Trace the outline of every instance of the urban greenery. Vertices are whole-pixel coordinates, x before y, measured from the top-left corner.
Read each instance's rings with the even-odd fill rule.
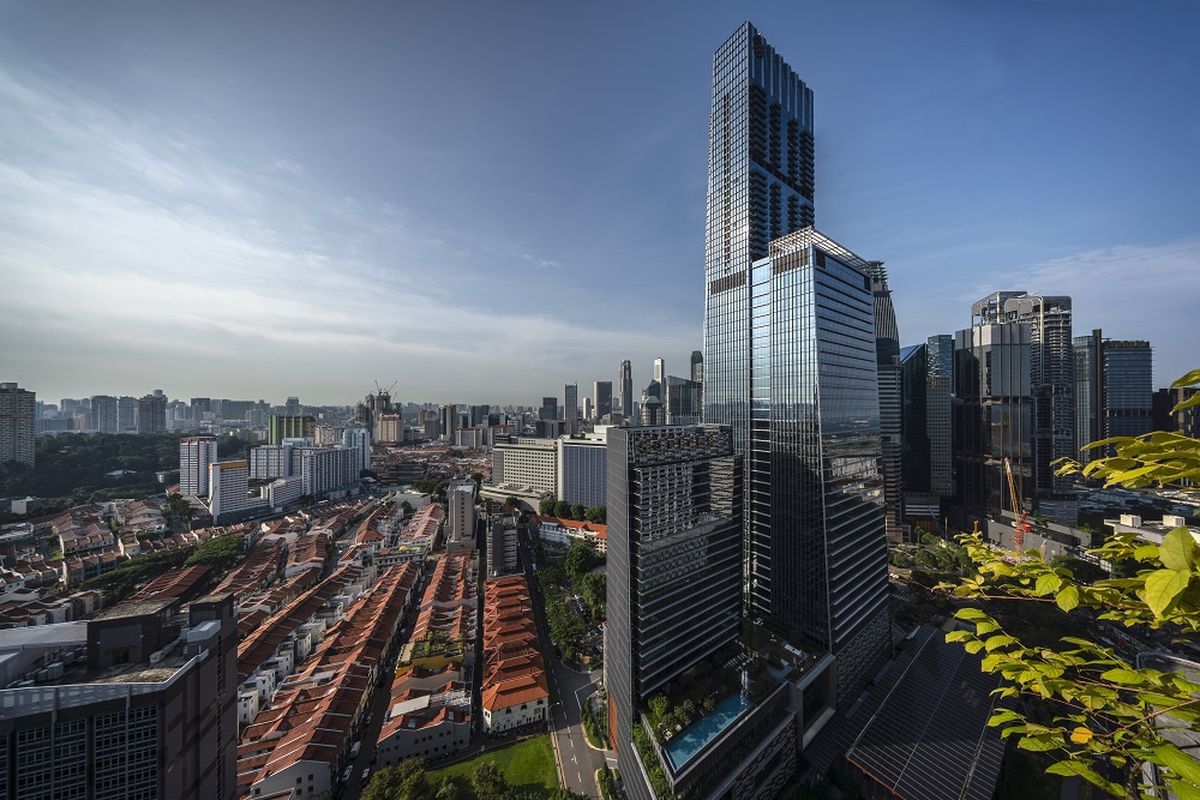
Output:
[[[493,797],[502,800],[568,800],[575,797],[559,788],[554,756],[548,734],[544,734],[520,740],[509,745],[491,750],[469,759],[428,771],[426,776],[429,786],[438,786],[448,778],[457,787],[458,796],[464,800],[482,800]],[[481,774],[480,783],[489,787],[502,786],[501,794],[479,794],[474,786],[476,774]],[[502,784],[496,780],[496,774],[502,780]],[[428,793],[419,797],[429,797],[432,793]]]
[[[125,497],[150,494],[163,491],[155,477],[156,472],[178,470],[180,434],[170,433],[137,435],[97,433],[93,434],[67,434],[35,437],[35,467],[14,462],[0,463],[0,496],[73,497],[87,503],[94,493],[120,488],[117,496]],[[128,469],[133,474],[109,478],[107,473]]]
[[[225,573],[238,559],[242,549],[243,535],[235,532],[214,537],[197,545],[185,562],[186,566],[200,564],[206,566],[213,575],[220,575]]]
[[[120,566],[106,573],[89,579],[80,584],[80,589],[95,589],[101,591],[104,606],[108,606],[129,596],[142,584],[171,569],[181,566],[192,555],[193,547],[189,546],[173,550],[150,553],[135,556]]]
[[[1200,799],[1200,762],[1167,737],[1173,727],[1193,734],[1200,730],[1200,685],[1179,673],[1137,667],[1112,650],[1081,636],[1061,636],[1056,646],[1030,646],[981,607],[961,607],[955,615],[972,628],[949,632],[946,639],[982,656],[982,669],[1004,679],[996,693],[1004,705],[993,713],[988,724],[1002,728],[1001,737],[1014,737],[1019,750],[1053,755],[1048,774],[1077,776],[1115,796],[1140,797],[1164,788],[1185,800]],[[1067,565],[1046,563],[1035,549],[1019,554],[994,549],[975,533],[958,537],[975,567],[974,575],[939,587],[961,599],[1050,607],[1065,615],[1086,608],[1101,620],[1193,638],[1200,632],[1200,549],[1185,526],[1169,532],[1160,545],[1144,543],[1131,533],[1118,533],[1090,553],[1109,562],[1133,565],[1129,575],[1084,582]],[[1160,432],[1136,437],[1116,437],[1093,443],[1088,448],[1111,447],[1114,454],[1083,466],[1069,460],[1060,465],[1061,474],[1077,474],[1127,488],[1200,480],[1200,439]],[[1148,785],[1141,766],[1146,762],[1158,766],[1162,786]],[[1176,387],[1200,384],[1199,369],[1174,382]],[[1200,394],[1180,406],[1200,405]]]
[[[632,739],[643,767],[650,780],[651,788],[658,800],[668,800],[674,796],[672,788],[663,771],[657,756],[654,745],[645,731],[640,725],[634,725],[632,729]]]
[[[606,764],[597,772],[598,780],[598,784],[603,800],[618,800],[621,796],[617,786],[616,771],[611,769]]]
[[[580,504],[572,504],[564,500],[556,500],[552,498],[540,500],[538,506],[540,515],[543,516],[591,522],[597,524],[606,524],[606,508],[602,506],[586,507]]]

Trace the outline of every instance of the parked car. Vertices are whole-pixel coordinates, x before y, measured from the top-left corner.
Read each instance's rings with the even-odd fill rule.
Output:
[[[370,774],[371,770],[370,767],[365,767],[363,771],[360,783],[360,787],[364,788],[368,785],[370,778]]]

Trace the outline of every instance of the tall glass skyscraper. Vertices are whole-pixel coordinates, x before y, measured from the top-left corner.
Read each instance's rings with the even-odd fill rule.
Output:
[[[877,261],[868,263],[874,301],[874,316],[882,446],[882,470],[884,485],[886,535],[889,540],[898,542],[904,540],[903,510],[901,480],[901,378],[899,332],[884,264]]]
[[[744,580],[748,612],[788,638],[816,645],[838,656],[838,695],[850,696],[889,650],[889,627],[874,303],[868,262],[813,230],[813,93],[749,22],[745,23],[715,52],[713,68],[706,249],[704,421],[730,426],[735,450],[745,456]]]
[[[705,372],[705,421],[731,425],[736,449],[745,450],[749,427],[749,294],[748,271],[753,261],[766,257],[770,240],[813,224],[813,93],[749,22],[738,28],[714,54],[712,103],[710,111],[706,244]]]
[[[1090,336],[1075,337],[1073,341],[1077,440],[1079,446],[1110,436],[1137,436],[1153,430],[1152,409],[1152,350],[1147,340],[1110,340],[1104,338],[1101,330],[1095,329]],[[1083,464],[1106,453],[1099,450],[1081,451],[1077,456]]]

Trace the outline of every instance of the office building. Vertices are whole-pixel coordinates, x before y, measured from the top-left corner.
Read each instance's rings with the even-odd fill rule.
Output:
[[[212,402],[211,398],[192,397],[189,403],[192,413],[192,418],[198,421],[203,419],[204,415],[212,412]]]
[[[749,435],[750,321],[749,272],[752,263],[768,255],[768,241],[813,224],[813,93],[749,22],[744,24],[714,53],[709,136],[706,241],[704,363],[705,368],[704,421],[730,425],[736,451],[745,453]]]
[[[627,420],[633,418],[634,414],[633,408],[634,400],[631,362],[627,360],[621,360],[619,367],[618,387],[620,394],[620,405],[619,410],[623,418]],[[600,411],[599,405],[601,400],[599,389],[599,384],[597,384],[595,395],[597,406],[597,417],[602,419],[604,415]]]
[[[566,384],[564,388],[564,402],[563,407],[564,433],[568,435],[573,435],[578,432],[579,420],[578,389],[578,384]]]
[[[1111,436],[1134,436],[1149,432],[1153,429],[1152,350],[1148,341],[1106,339],[1099,328],[1087,336],[1076,337],[1073,341],[1075,364],[1076,436],[1079,446]],[[1077,457],[1083,463],[1107,454],[1106,449],[1081,451]]]
[[[312,416],[290,415],[280,415],[272,414],[269,420],[268,439],[269,444],[278,445],[286,438],[313,438],[315,434],[315,421]]]
[[[690,363],[689,379],[694,382],[699,384],[703,384],[703,355],[701,350],[695,350],[691,352]]]
[[[452,480],[447,490],[447,502],[449,527],[447,545],[448,552],[458,549],[472,549],[476,547],[475,530],[477,517],[475,506],[475,485],[473,480]]]
[[[700,424],[702,415],[702,403],[701,384],[693,380],[676,376],[667,376],[665,382],[665,396],[662,407],[664,415],[663,425],[679,425]]]
[[[583,419],[590,421],[595,421],[594,405],[591,397],[585,397],[583,401]]]
[[[740,439],[747,444],[747,589],[749,609],[783,637],[819,648],[836,656],[838,697],[852,696],[890,650],[883,484],[879,466],[882,456],[874,306],[869,263],[810,227],[771,242],[770,256],[752,264],[744,312],[752,316],[743,330],[753,332],[743,347],[754,379],[743,401],[726,393],[740,384],[716,378],[717,358],[707,355],[706,420],[723,415],[746,427]],[[727,342],[709,335],[708,346],[724,354],[733,351]],[[739,405],[752,409],[749,423],[740,421]],[[739,333],[732,326],[721,335]]]
[[[883,479],[885,507],[885,531],[889,541],[898,542],[905,539],[901,478],[901,375],[899,352],[899,335],[884,263],[877,261],[871,261],[868,270],[872,285],[874,316],[882,457],[881,468]]]
[[[178,798],[192,800],[232,800],[237,797],[236,772],[237,723],[236,676],[237,629],[232,595],[209,595],[181,609],[179,598],[126,602],[103,611],[88,621],[66,622],[0,631],[0,662],[5,665],[4,685],[29,684],[4,690],[0,726],[0,796],[8,798],[78,798],[82,800],[126,800],[130,798]]]
[[[600,433],[587,434],[579,438],[563,438],[558,441],[556,498],[587,507],[606,506],[607,473],[606,460],[607,428],[602,428]]]
[[[288,416],[299,416],[301,408],[299,398],[294,396],[286,398],[285,405],[285,414]]]
[[[469,408],[469,421],[470,427],[488,427],[490,414],[490,405],[471,405]]]
[[[342,432],[341,444],[357,453],[356,465],[359,470],[370,469],[371,463],[371,440],[369,431],[362,427],[349,427]]]
[[[129,396],[121,396],[118,401],[118,430],[121,432],[136,432],[137,428],[137,415],[139,403],[137,398]]]
[[[0,386],[0,464],[15,461],[32,466],[35,462],[35,453],[34,444],[36,432],[35,421],[36,396],[34,392],[22,389],[14,382],[2,382]]]
[[[557,402],[556,398],[543,396],[540,406],[538,420],[553,420],[558,419],[557,406]]]
[[[452,404],[439,406],[439,433],[441,440],[448,442],[454,442],[456,432],[459,426],[458,414],[456,405]]]
[[[930,491],[940,498],[951,498],[955,494],[953,474],[953,405],[954,371],[954,338],[947,333],[928,337],[926,344],[926,423],[929,442],[929,459]]]
[[[911,523],[914,518],[938,517],[937,503],[930,489],[930,447],[926,416],[927,384],[927,344],[904,346],[899,353],[901,381],[901,483],[906,522]]]
[[[605,417],[610,415],[613,411],[612,402],[612,381],[595,381],[593,387],[593,394],[595,410],[595,417],[596,421],[603,422]]]
[[[1034,400],[1034,468],[1038,510],[1059,523],[1074,524],[1077,515],[1071,477],[1057,475],[1054,463],[1057,459],[1074,457],[1076,450],[1074,355],[1072,341],[1072,306],[1070,297],[1033,295],[1025,293],[1004,301],[1004,319],[1028,323],[1030,327],[1030,377]]]
[[[1177,411],[1174,410],[1176,406],[1194,397],[1198,390],[1191,387],[1180,387],[1155,390],[1152,400],[1153,431],[1177,432],[1193,438],[1200,438],[1200,407],[1195,406]]]
[[[631,735],[644,702],[694,665],[739,636],[742,616],[742,470],[727,428],[707,425],[610,429],[608,436],[608,529],[605,670],[619,768],[632,799],[649,797]]]
[[[111,396],[96,395],[91,398],[90,417],[90,428],[95,431],[103,433],[114,433],[118,431],[118,398]]]
[[[1037,494],[1034,464],[1034,401],[1031,377],[1031,324],[1004,318],[1004,303],[1021,293],[996,292],[972,305],[972,326],[955,334],[954,450],[958,505],[969,518],[981,518],[1000,509],[1012,510],[1004,464],[1006,458],[1010,462],[1018,495],[1027,511],[1031,509]]]
[[[166,411],[167,399],[159,390],[152,394],[145,395],[138,400],[136,425],[138,434],[150,434],[166,432]]]
[[[492,483],[498,486],[511,486],[530,489],[537,492],[554,494],[556,492],[558,443],[556,439],[542,439],[517,436],[513,442],[497,442],[493,448]]]
[[[665,383],[665,362],[663,358],[658,357],[653,360],[652,372],[653,380],[659,383],[660,385]]]
[[[180,486],[179,493],[184,496],[204,496],[208,495],[209,466],[217,460],[217,442],[214,436],[195,436],[182,438],[179,446],[180,460]]]
[[[665,424],[665,417],[663,399],[663,388],[661,383],[652,379],[643,392],[640,403],[641,419],[641,424],[645,426],[656,426]]]

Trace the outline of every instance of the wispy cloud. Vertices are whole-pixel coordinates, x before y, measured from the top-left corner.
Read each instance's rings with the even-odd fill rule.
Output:
[[[0,372],[49,392],[144,391],[151,385],[177,386],[177,392],[239,391],[231,376],[253,394],[282,395],[298,384],[342,389],[322,400],[348,400],[369,377],[398,374],[414,398],[483,399],[491,384],[495,400],[529,399],[573,372],[581,381],[613,372],[616,364],[597,363],[597,344],[607,353],[686,352],[695,331],[679,330],[652,337],[640,331],[610,331],[605,314],[572,314],[540,304],[488,307],[489,286],[462,264],[486,248],[463,237],[420,226],[402,208],[299,186],[280,189],[278,175],[303,176],[303,165],[280,157],[267,166],[275,178],[238,169],[199,136],[153,117],[125,118],[60,85],[0,69],[0,274],[0,336],[6,342]],[[536,270],[559,267],[558,262],[525,253],[509,257]]]

